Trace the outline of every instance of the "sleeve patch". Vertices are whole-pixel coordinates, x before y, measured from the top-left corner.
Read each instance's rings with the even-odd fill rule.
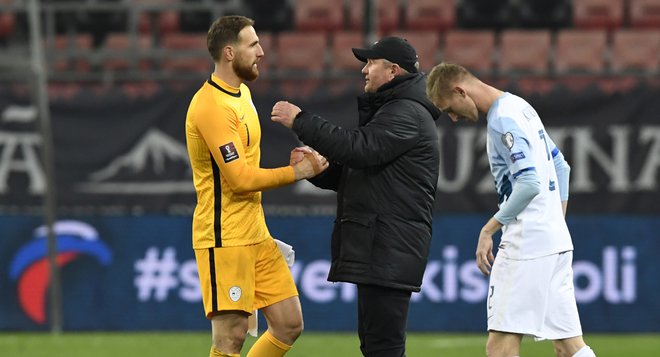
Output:
[[[518,160],[523,159],[525,158],[525,154],[522,152],[518,152],[516,153],[512,153],[510,157],[513,163],[514,163]]]
[[[229,142],[229,143],[223,145],[219,147],[221,153],[224,161],[226,163],[228,163],[235,160],[239,158],[238,152],[237,151],[233,142]]]
[[[512,133],[510,132],[506,132],[508,133],[503,134],[501,138],[504,145],[508,150],[511,150],[514,144],[514,138]]]

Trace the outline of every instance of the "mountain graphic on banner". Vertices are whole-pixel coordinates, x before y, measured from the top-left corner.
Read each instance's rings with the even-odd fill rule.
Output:
[[[89,175],[89,181],[78,185],[79,192],[102,194],[148,194],[193,193],[192,176],[186,146],[159,130],[153,128],[148,130],[145,134],[130,151],[123,155],[118,157],[105,167]]]

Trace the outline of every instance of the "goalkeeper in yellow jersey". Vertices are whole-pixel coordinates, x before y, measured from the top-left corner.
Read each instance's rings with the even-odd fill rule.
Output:
[[[259,309],[266,317],[268,329],[251,348],[247,356],[283,356],[303,330],[302,315],[298,293],[286,262],[266,226],[261,201],[261,191],[278,187],[314,176],[328,167],[326,159],[314,152],[307,152],[303,158],[292,159],[292,165],[273,169],[259,168],[261,129],[258,115],[251,99],[250,89],[243,83],[257,79],[259,74],[258,63],[264,55],[251,19],[241,16],[225,16],[216,20],[208,30],[207,46],[215,65],[214,71],[191,100],[186,119],[186,139],[197,197],[197,204],[193,219],[193,246],[197,262],[206,316],[212,322],[212,344],[210,356],[239,356],[248,327],[248,317],[254,309]]]

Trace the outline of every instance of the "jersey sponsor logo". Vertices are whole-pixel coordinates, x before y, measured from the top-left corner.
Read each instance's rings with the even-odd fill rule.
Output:
[[[514,139],[513,135],[509,132],[503,134],[501,138],[503,143],[507,149],[511,150],[514,144]]]
[[[516,153],[512,153],[510,157],[513,163],[514,163],[518,160],[526,158],[523,152],[518,152]]]
[[[237,302],[241,297],[242,293],[242,289],[241,288],[237,286],[234,286],[229,289],[229,297],[233,302]]]
[[[223,159],[225,163],[228,163],[235,160],[239,158],[238,152],[237,151],[233,142],[229,142],[229,143],[223,145],[219,147],[220,150],[222,154]]]

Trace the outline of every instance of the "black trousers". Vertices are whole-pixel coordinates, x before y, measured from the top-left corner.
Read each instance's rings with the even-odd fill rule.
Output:
[[[363,355],[369,357],[405,357],[406,327],[409,304],[412,292],[372,285],[357,284],[358,292],[358,333],[360,341],[360,348]]]

